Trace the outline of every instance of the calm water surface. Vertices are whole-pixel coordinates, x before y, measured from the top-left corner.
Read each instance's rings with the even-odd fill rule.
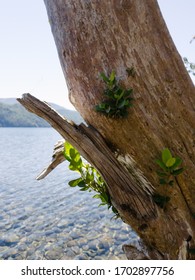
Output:
[[[79,191],[78,188],[70,188],[67,183],[75,178],[76,174],[68,170],[68,166],[65,162],[44,179],[36,182],[35,178],[49,162],[53,151],[53,146],[62,137],[50,128],[0,128],[0,259],[28,259],[32,260],[37,259],[125,259],[122,249],[122,244],[127,243],[137,242],[137,238],[130,228],[119,220],[111,220],[113,214],[108,211],[106,207],[98,207],[99,201],[92,198],[93,194]]]

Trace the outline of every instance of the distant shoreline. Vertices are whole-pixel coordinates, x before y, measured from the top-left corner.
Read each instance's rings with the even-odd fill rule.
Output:
[[[41,127],[51,127],[46,121],[39,117],[27,111],[17,100],[13,98],[3,99],[0,98],[0,127],[36,127],[34,128]],[[77,111],[70,110],[62,107],[56,104],[51,103],[50,105],[57,111],[68,119],[73,121],[78,124],[82,122],[82,119],[80,115]]]

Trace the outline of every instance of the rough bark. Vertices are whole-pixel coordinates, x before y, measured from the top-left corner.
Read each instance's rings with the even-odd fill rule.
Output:
[[[178,259],[195,258],[188,249],[194,247],[195,229],[195,144],[194,140],[195,130],[195,90],[181,59],[170,37],[160,12],[156,0],[142,1],[113,0],[103,1],[93,0],[89,1],[79,0],[44,0],[62,67],[69,89],[70,99],[90,127],[81,126],[77,128],[69,125],[65,127],[60,120],[60,132],[69,131],[71,143],[82,152],[83,156],[98,169],[106,181],[113,203],[119,211],[124,220],[132,226],[143,240],[143,246],[149,258],[158,259]],[[134,89],[134,105],[126,119],[113,119],[105,117],[94,110],[94,106],[102,101],[104,85],[99,78],[99,73],[104,72],[109,74],[114,69],[121,82],[125,87]],[[174,154],[181,157],[186,168],[184,173],[180,175],[171,189],[160,186],[156,173],[157,167],[154,160],[160,157],[160,153],[164,147],[168,147]],[[147,192],[145,186],[161,194],[165,193],[171,198],[165,209],[161,209],[154,204],[151,198],[151,194]],[[126,69],[133,66],[136,72],[135,77],[128,77]],[[83,135],[82,142],[78,135],[78,130]],[[134,255],[135,250],[129,247],[129,251]],[[117,160],[113,153],[117,151],[118,155]]]
[[[195,214],[195,187],[189,188],[184,184],[186,180],[194,185],[195,180],[194,165],[195,152],[194,145],[195,112],[194,107],[195,101],[194,86],[169,35],[155,0],[145,1],[81,1],[45,1],[49,18],[60,59],[69,89],[70,99],[76,108],[88,123],[95,127],[103,136],[106,140],[111,142],[123,154],[129,154],[136,159],[137,166],[146,174],[149,181],[156,186],[158,179],[154,171],[156,167],[154,161],[158,156],[163,147],[169,147],[172,151],[183,159],[188,168],[181,185],[189,207]],[[131,111],[128,118],[119,120],[113,120],[99,114],[94,110],[94,106],[102,101],[103,84],[99,78],[99,72],[109,73],[114,69],[122,83],[127,87],[134,87],[134,107]],[[131,66],[135,68],[136,74],[135,78],[127,77],[126,69]]]

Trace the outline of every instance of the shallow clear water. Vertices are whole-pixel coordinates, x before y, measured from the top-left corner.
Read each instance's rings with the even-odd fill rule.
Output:
[[[126,259],[122,249],[122,244],[132,242],[136,242],[137,238],[130,228],[119,220],[115,220],[111,219],[113,215],[106,207],[98,207],[99,201],[92,198],[93,194],[79,191],[78,188],[70,188],[67,183],[77,175],[68,170],[68,166],[65,162],[62,164],[43,180],[39,181],[34,180],[37,174],[49,163],[53,150],[53,146],[62,137],[50,128],[0,128],[0,259],[113,259]]]

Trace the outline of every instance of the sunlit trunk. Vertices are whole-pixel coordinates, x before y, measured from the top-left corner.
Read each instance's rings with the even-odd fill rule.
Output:
[[[99,170],[107,184],[113,205],[117,208],[123,220],[134,228],[143,241],[143,247],[140,252],[136,251],[138,258],[165,259],[191,259],[195,258],[193,253],[195,232],[195,90],[181,59],[171,39],[161,14],[156,0],[143,1],[111,0],[104,1],[94,0],[89,1],[81,0],[44,0],[63,71],[67,82],[71,101],[90,127],[82,126],[76,130],[80,134],[69,139],[84,156]],[[105,85],[99,75],[103,71],[107,76],[114,70],[121,86],[133,89],[133,107],[128,109],[128,116],[124,118],[111,118],[96,111],[95,106],[101,103],[104,98]],[[185,171],[176,178],[173,186],[159,185],[158,167],[155,161],[161,156],[161,151],[167,147],[176,156],[182,158]],[[161,207],[153,201],[154,193],[162,196],[166,195],[170,198],[165,207]],[[136,248],[125,246],[125,252],[129,258],[134,258]],[[128,73],[127,69],[133,69],[134,74]],[[82,139],[79,135],[85,135]]]

